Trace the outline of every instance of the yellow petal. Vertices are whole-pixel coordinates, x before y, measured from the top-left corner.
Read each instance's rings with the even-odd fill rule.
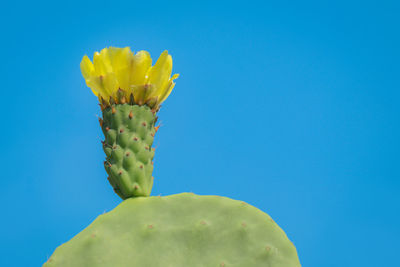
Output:
[[[151,69],[148,75],[148,83],[152,84],[155,86],[156,90],[153,94],[155,95],[159,95],[167,85],[172,71],[172,58],[168,53],[166,49],[160,56],[156,63]]]
[[[168,81],[168,83],[161,89],[163,90],[158,90],[158,95],[160,100],[159,102],[161,103],[163,101],[168,97],[172,90],[175,85],[176,84],[172,81],[179,77],[179,74],[174,74]]]
[[[139,104],[140,105],[144,104],[148,99],[149,92],[151,92],[153,88],[152,89],[152,85],[147,84],[145,85],[133,85],[132,88],[132,94],[133,92],[135,102]]]
[[[103,76],[101,76],[101,80],[103,84],[104,89],[107,93],[110,96],[114,96],[116,92],[117,92],[119,88],[119,84],[117,80],[116,75],[113,73],[111,72]]]
[[[159,103],[161,103],[166,100],[172,91],[173,87],[174,89],[175,84],[172,80],[171,78],[171,81],[168,87],[167,86],[167,90],[164,92],[163,93],[160,97]]]
[[[113,70],[119,83],[120,88],[126,91],[128,91],[130,87],[130,78],[131,74],[130,70],[133,59],[133,54],[129,47],[124,47],[126,48],[112,48],[112,53],[110,53],[111,62]]]
[[[103,84],[100,78],[101,77],[93,76],[92,77],[86,80],[86,82],[87,86],[91,88],[93,92],[96,96],[101,96],[105,99],[107,99],[108,95],[104,88]]]
[[[94,85],[91,84],[90,80],[95,74],[94,67],[92,63],[86,54],[82,59],[81,63],[80,64],[81,72],[84,78],[87,85],[92,91],[97,97],[98,95],[98,88]]]
[[[130,80],[130,85],[144,85],[146,81],[146,75],[152,63],[152,60],[149,53],[146,51],[140,51],[135,55],[134,54],[133,59],[131,62],[130,75],[131,73]]]
[[[108,47],[108,56],[110,60],[110,63],[114,72],[118,71],[127,67],[129,63],[128,58],[129,54],[133,54],[132,53],[129,47],[121,48],[110,47],[109,49]]]
[[[86,54],[82,59],[81,63],[80,64],[81,72],[85,80],[94,75],[95,74],[94,67],[90,59],[89,59]]]
[[[111,63],[109,57],[109,53],[107,48],[103,48],[100,53],[96,52],[95,52],[93,60],[95,71],[98,76],[107,74],[108,72],[112,72],[112,68]]]

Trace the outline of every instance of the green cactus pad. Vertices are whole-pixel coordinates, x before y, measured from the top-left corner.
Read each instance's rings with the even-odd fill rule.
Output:
[[[44,265],[44,267],[63,266],[85,267],[89,266],[136,267],[236,267],[300,267],[296,250],[283,231],[268,215],[256,208],[243,202],[217,196],[200,196],[189,193],[183,193],[164,197],[143,197],[131,198],[124,201],[112,211],[100,216],[90,225],[70,241],[58,247],[54,253]]]
[[[102,128],[105,138],[103,145],[104,151],[107,157],[104,163],[105,169],[109,176],[108,179],[114,190],[122,199],[138,196],[149,196],[152,188],[153,182],[152,173],[153,169],[152,160],[154,156],[154,150],[151,148],[156,130],[154,126],[156,118],[155,113],[147,106],[143,106],[124,104],[117,104],[103,110]]]

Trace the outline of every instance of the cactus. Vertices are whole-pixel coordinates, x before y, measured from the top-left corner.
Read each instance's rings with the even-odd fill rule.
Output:
[[[127,199],[112,211],[100,216],[89,226],[69,242],[59,247],[44,267],[61,266],[116,266],[163,267],[198,266],[213,267],[229,266],[252,267],[262,266],[283,267],[291,267],[300,266],[296,254],[296,250],[284,233],[268,215],[246,203],[219,196],[200,196],[189,193],[184,193],[163,197],[140,197]]]
[[[108,179],[114,190],[124,201],[113,210],[100,216],[89,226],[68,242],[57,248],[43,267],[64,266],[106,266],[173,267],[195,266],[236,267],[268,266],[273,267],[300,267],[296,249],[276,223],[265,213],[247,203],[220,196],[201,196],[190,193],[185,193],[161,197],[150,196],[153,180],[151,175],[153,168],[152,161],[155,151],[151,148],[157,128],[155,125],[160,104],[167,98],[175,84],[176,74],[171,77],[172,59],[165,50],[155,65],[151,67],[151,58],[147,52],[141,51],[134,55],[129,48],[107,48],[94,55],[93,64],[85,55],[81,64],[82,72],[87,84],[99,98],[103,116],[99,121],[105,137],[103,146],[106,157],[104,165],[109,177]]]
[[[143,106],[124,104],[119,104],[103,110],[103,118],[101,125],[105,138],[103,142],[103,148],[106,155],[106,160],[104,164],[106,171],[109,175],[108,179],[114,190],[122,199],[139,196],[149,196],[153,185],[152,172],[153,168],[152,161],[154,154],[154,149],[151,148],[156,130],[154,126],[156,117],[148,106]]]
[[[94,54],[93,63],[85,55],[81,63],[81,70],[87,84],[99,99],[103,117],[99,119],[105,138],[103,142],[103,148],[106,155],[104,166],[108,175],[108,179],[115,192],[123,199],[141,196],[149,196],[153,183],[152,173],[153,167],[152,162],[155,150],[151,148],[155,134],[158,128],[155,124],[157,119],[156,114],[161,104],[170,94],[175,84],[173,80],[177,78],[177,74],[170,77],[172,70],[172,59],[168,52],[164,51],[154,66],[150,66],[152,61],[148,52],[140,51],[134,55],[129,47],[121,48],[110,47]]]

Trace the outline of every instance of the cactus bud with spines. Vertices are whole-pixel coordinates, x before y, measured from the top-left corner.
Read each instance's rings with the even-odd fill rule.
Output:
[[[149,196],[153,183],[152,173],[154,152],[152,145],[156,131],[155,124],[157,119],[156,114],[162,102],[168,97],[175,85],[174,80],[178,77],[177,73],[171,77],[172,67],[172,59],[167,50],[163,52],[153,67],[152,60],[148,52],[140,51],[134,54],[129,47],[121,48],[109,47],[95,53],[92,61],[85,55],[81,62],[81,70],[87,84],[98,98],[103,115],[100,124],[105,137],[103,148],[106,155],[104,166],[108,175],[108,179],[115,192],[123,199],[140,196]]]

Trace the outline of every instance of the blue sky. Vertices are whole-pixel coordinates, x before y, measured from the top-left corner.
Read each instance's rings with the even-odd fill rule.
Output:
[[[174,72],[181,74],[174,90],[159,114],[162,125],[155,140],[156,150],[153,195],[165,195],[188,191],[203,194],[222,195],[246,201],[271,215],[296,245],[302,265],[311,267],[350,266],[399,266],[400,196],[399,53],[399,4],[394,1],[335,1],[329,4],[318,1],[218,1],[186,2],[118,1],[48,1],[4,3],[0,11],[2,62],[2,125],[0,136],[2,143],[2,182],[0,198],[3,210],[0,222],[0,266],[40,266],[58,245],[70,239],[103,212],[113,209],[121,201],[108,184],[102,162],[104,157],[100,143],[103,137],[96,117],[100,112],[97,101],[85,84],[79,68],[81,58],[107,46],[131,46],[132,50],[148,50],[155,59],[165,48],[173,55]]]

